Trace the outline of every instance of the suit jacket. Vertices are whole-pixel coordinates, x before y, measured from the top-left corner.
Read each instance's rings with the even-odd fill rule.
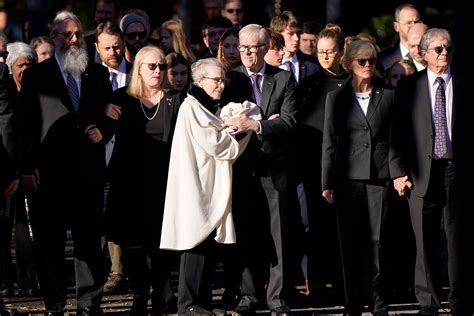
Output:
[[[403,57],[400,50],[398,42],[397,43],[397,44],[380,52],[378,55],[377,66],[377,70],[379,71],[380,75],[384,76],[387,69],[391,67],[394,63],[400,61]]]
[[[311,62],[307,60],[299,59],[299,82],[303,79],[318,72],[320,70],[320,66],[318,64]]]
[[[22,88],[20,92],[17,120],[19,127],[19,153],[20,163],[24,174],[31,174],[36,167],[42,173],[52,176],[54,180],[62,179],[68,181],[78,175],[93,179],[102,176],[105,166],[104,143],[94,144],[84,131],[90,125],[100,125],[101,121],[105,119],[104,108],[110,99],[112,91],[107,68],[92,62],[81,76],[80,97],[80,103],[78,113],[74,109],[71,99],[56,58],[50,58],[25,70],[22,81]]]
[[[326,105],[322,151],[322,190],[334,189],[337,179],[366,180],[389,180],[389,172],[388,159],[390,127],[392,118],[394,101],[394,90],[373,85],[366,116],[364,114],[353,92],[352,86],[349,82],[343,89],[334,91],[329,93],[326,100]]]
[[[3,143],[8,150],[12,145],[8,139],[7,140],[6,134],[11,134],[11,117],[13,112],[13,108],[10,99],[10,78],[9,74],[8,67],[5,63],[0,63],[0,135],[3,135]]]
[[[249,155],[252,150],[252,143],[254,149],[258,149],[255,153],[258,157],[256,160],[257,164],[257,172],[263,175],[270,175],[276,189],[280,191],[286,191],[288,186],[289,168],[291,163],[289,149],[289,143],[290,135],[296,123],[295,116],[296,112],[295,101],[295,81],[289,72],[270,65],[266,64],[262,87],[261,105],[263,119],[261,122],[261,135],[258,140],[253,136],[246,150],[239,160],[245,160],[244,156]],[[255,102],[252,89],[251,80],[248,76],[246,68],[242,65],[228,72],[230,83],[225,89],[222,96],[222,105],[232,102],[236,102],[241,103],[246,100]],[[280,114],[279,118],[272,120],[266,119],[274,114]]]
[[[394,178],[407,175],[412,179],[414,186],[412,193],[422,197],[426,194],[430,177],[434,140],[434,130],[429,89],[429,83],[426,69],[400,80],[396,92],[396,109],[391,136],[390,167],[391,177]],[[453,84],[453,93],[452,116],[451,124],[453,160],[462,159],[462,155],[457,155],[463,148],[463,144],[459,143],[457,135],[462,136],[457,124],[459,107],[459,82],[454,74],[451,79]]]

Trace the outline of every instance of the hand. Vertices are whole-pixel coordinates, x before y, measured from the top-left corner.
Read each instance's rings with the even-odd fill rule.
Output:
[[[40,183],[40,177],[38,172],[35,168],[35,174],[33,175],[23,175],[22,177],[22,181],[25,187],[28,191],[37,191]]]
[[[399,195],[399,196],[403,196],[407,194],[408,192],[409,191],[413,189],[413,185],[411,181],[409,179],[408,181],[408,176],[404,176],[402,177],[398,177],[393,180],[395,191],[396,189]]]
[[[93,143],[97,143],[101,141],[103,137],[99,129],[94,125],[90,125],[85,129],[84,133],[85,132]]]
[[[14,194],[17,189],[19,184],[19,180],[18,179],[14,179],[16,180],[11,181],[8,185],[4,192],[4,193],[6,197],[10,197]]]
[[[259,123],[256,121],[247,117],[246,115],[242,115],[238,116],[232,117],[226,120],[225,121],[226,126],[228,126],[233,130],[234,130],[233,134],[246,133],[251,131],[256,132],[258,131],[259,127]]]
[[[271,120],[279,118],[281,116],[277,113],[276,113],[272,115],[267,119],[270,120]]]
[[[322,195],[326,200],[329,204],[333,204],[335,203],[334,196],[334,190],[324,190],[322,193]]]
[[[114,120],[118,120],[121,114],[121,107],[113,104],[111,103],[110,103],[106,105],[105,112],[106,116]]]

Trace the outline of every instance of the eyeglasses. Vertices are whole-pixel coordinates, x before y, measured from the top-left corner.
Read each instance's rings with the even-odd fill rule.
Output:
[[[216,77],[217,78],[209,77],[203,77],[204,79],[208,79],[213,80],[216,84],[220,85],[221,84],[227,85],[229,81],[228,78],[224,78]]]
[[[61,35],[65,38],[69,40],[76,36],[76,38],[80,38],[84,35],[83,34],[82,32],[66,32],[62,33],[60,32],[56,32],[56,33]]]
[[[239,45],[238,48],[240,52],[245,52],[247,50],[251,53],[255,53],[259,50],[257,49],[266,45],[265,44],[262,44],[258,45]]]
[[[235,12],[238,14],[242,14],[243,13],[243,9],[241,8],[237,8],[239,9],[226,9],[227,13],[232,14]]]
[[[129,40],[135,40],[138,36],[138,39],[142,39],[146,38],[147,34],[146,30],[141,32],[133,32],[125,33],[126,38]]]
[[[376,63],[377,59],[374,57],[370,58],[365,58],[357,59],[358,64],[363,67],[364,66],[365,66],[368,61],[369,65],[373,65]]]
[[[454,49],[454,45],[444,44],[443,45],[432,47],[434,48],[428,48],[427,51],[432,50],[437,54],[440,55],[443,51],[444,48],[448,54],[452,53]]]
[[[338,51],[331,50],[327,50],[325,51],[317,51],[317,55],[321,57],[324,57],[322,56],[327,55],[329,57],[330,57],[334,56],[337,52]]]
[[[151,71],[155,71],[157,67],[161,71],[165,71],[167,68],[167,64],[165,63],[143,63],[141,64],[147,65],[149,70]]]

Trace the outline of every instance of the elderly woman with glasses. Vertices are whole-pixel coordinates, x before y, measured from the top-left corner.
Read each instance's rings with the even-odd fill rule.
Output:
[[[366,276],[370,280],[371,288],[370,302],[371,312],[377,315],[388,315],[386,272],[385,256],[386,226],[385,220],[390,210],[390,196],[394,195],[394,190],[390,180],[388,156],[390,128],[394,101],[394,91],[374,84],[374,78],[377,50],[372,43],[362,40],[354,40],[349,46],[343,60],[343,65],[352,76],[351,80],[341,89],[329,93],[326,100],[322,153],[322,194],[329,204],[335,204],[338,221],[339,236],[343,261],[344,283],[346,300],[345,313],[352,315],[360,315],[367,298],[364,297]],[[367,271],[370,275],[366,275],[361,271]]]
[[[132,310],[132,315],[145,315],[146,311],[150,284],[153,288],[152,297],[153,314],[161,314],[172,309],[171,302],[172,296],[167,298],[167,303],[163,299],[163,294],[169,275],[168,254],[159,249],[164,202],[167,182],[168,168],[174,129],[180,103],[179,96],[166,92],[163,87],[163,81],[166,75],[166,65],[165,56],[162,50],[153,46],[146,46],[139,51],[135,58],[129,86],[115,90],[113,97],[113,105],[109,105],[106,112],[108,118],[108,129],[115,134],[115,146],[109,165],[111,189],[109,197],[109,209],[106,210],[107,236],[109,240],[122,246],[123,257],[127,267],[131,287],[135,295]]]
[[[233,116],[244,111],[250,117],[258,118],[260,113],[256,105],[248,106],[249,102],[229,104],[220,111],[220,99],[226,83],[225,70],[223,64],[215,58],[207,58],[198,61],[192,65],[193,82],[181,107],[176,126],[176,131],[171,152],[170,169],[167,189],[161,243],[160,248],[184,251],[181,257],[178,297],[178,314],[210,314],[210,289],[216,252],[219,244],[234,244],[236,240],[234,224],[231,208],[232,186],[232,165],[244,149],[250,137],[248,133],[238,141],[234,135],[234,130],[227,128],[223,120],[226,115]]]

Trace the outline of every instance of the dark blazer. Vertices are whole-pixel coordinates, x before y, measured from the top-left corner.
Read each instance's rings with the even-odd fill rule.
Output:
[[[391,67],[394,63],[400,61],[403,57],[400,50],[398,42],[397,43],[397,44],[380,52],[378,55],[377,65],[377,69],[380,75],[384,76],[387,69]]]
[[[263,117],[261,123],[262,131],[259,143],[258,162],[258,171],[264,174],[269,172],[272,178],[273,183],[276,189],[280,191],[286,191],[288,183],[290,158],[289,155],[289,137],[292,130],[296,123],[295,116],[296,112],[295,101],[295,81],[289,72],[270,65],[266,64],[262,87],[261,106]],[[232,102],[242,102],[246,100],[254,102],[253,92],[250,79],[245,66],[240,66],[227,73],[231,83],[225,89],[222,96],[222,105]],[[266,119],[274,114],[280,114],[279,118],[272,120]]]
[[[320,66],[317,64],[306,60],[300,59],[299,60],[299,82],[303,79],[318,72],[320,70]]]
[[[389,147],[389,136],[394,100],[394,90],[376,86],[372,87],[371,97],[366,116],[363,112],[353,92],[352,86],[349,82],[342,90],[337,90],[329,93],[326,100],[326,105],[322,151],[322,190],[334,189],[337,179],[368,180],[389,179],[388,153]]]
[[[3,135],[3,143],[7,149],[11,148],[13,146],[7,138],[5,134],[11,134],[11,118],[13,111],[13,107],[10,101],[10,77],[8,67],[5,63],[0,63],[0,135]]]
[[[81,77],[80,104],[78,114],[74,110],[71,99],[56,58],[51,58],[24,70],[17,120],[19,127],[19,154],[21,167],[26,174],[32,174],[34,167],[44,172],[54,174],[60,178],[69,177],[68,171],[74,170],[85,176],[95,177],[103,173],[105,164],[103,143],[93,144],[84,132],[89,125],[99,125],[105,119],[104,108],[110,99],[112,91],[107,69],[99,64],[91,63]]]
[[[430,177],[432,156],[434,143],[434,130],[429,89],[429,83],[426,69],[400,80],[396,91],[396,109],[391,140],[390,165],[390,172],[392,178],[408,175],[412,179],[414,186],[412,194],[422,197],[426,194]],[[458,131],[458,127],[456,123],[458,118],[459,96],[459,82],[454,74],[451,79],[453,83],[453,102],[451,127],[452,133],[452,147],[454,160],[461,159],[463,155],[456,154],[465,148],[465,144],[457,143],[457,135],[462,136]]]

